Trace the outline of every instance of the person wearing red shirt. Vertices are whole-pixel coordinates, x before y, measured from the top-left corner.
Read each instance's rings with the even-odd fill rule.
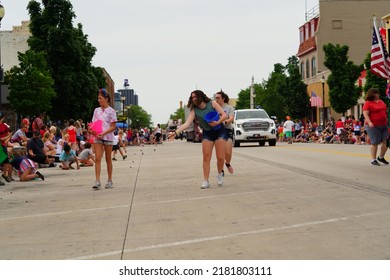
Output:
[[[387,150],[387,146],[386,142],[388,137],[388,128],[387,107],[385,103],[379,98],[380,96],[379,89],[372,88],[368,90],[366,97],[366,101],[363,107],[363,114],[365,118],[365,128],[370,138],[371,142],[370,152],[372,160],[371,161],[371,165],[378,166],[382,164],[388,165],[389,163],[384,157]],[[380,155],[377,157],[378,144],[381,144]]]
[[[341,119],[337,119],[339,120],[335,123],[336,129],[337,136],[338,134],[339,136],[344,128],[344,124]]]
[[[8,125],[4,123],[5,116],[4,116],[3,112],[0,112],[0,138],[1,146],[0,148],[4,150],[3,151],[5,155],[1,162],[0,162],[3,166],[3,172],[2,176],[7,182],[11,182],[12,180],[12,176],[11,178],[12,172],[12,166],[9,161],[8,157],[8,153],[7,146],[11,138],[11,134],[10,129]],[[0,181],[0,185],[4,185],[4,182]]]

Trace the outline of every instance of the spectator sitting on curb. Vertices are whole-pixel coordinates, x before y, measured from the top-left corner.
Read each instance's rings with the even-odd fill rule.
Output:
[[[78,159],[80,163],[80,165],[89,166],[93,166],[95,161],[94,160],[93,151],[92,153],[91,147],[92,145],[88,142],[84,144],[84,148],[80,153]]]
[[[49,164],[49,167],[55,167],[56,165],[54,164],[55,156],[47,156],[44,151],[44,144],[40,137],[40,135],[39,131],[34,131],[33,134],[33,138],[30,139],[27,144],[28,158],[39,164]]]
[[[67,143],[64,147],[64,148],[60,155],[60,159],[61,163],[60,168],[64,170],[74,169],[72,166],[73,163],[76,163],[78,169],[80,168],[78,159],[75,152],[74,152],[68,144]]]
[[[38,171],[37,172],[37,167],[36,163],[31,160],[27,158],[26,152],[26,148],[24,147],[16,147],[13,151],[13,155],[14,157],[11,163],[14,168],[18,171],[18,176],[19,174],[20,181],[28,181],[37,178],[44,180],[44,176]]]
[[[27,143],[29,139],[26,135],[26,134],[28,131],[28,125],[26,124],[22,124],[20,128],[12,135],[11,139],[11,143],[19,143],[20,146],[27,146]]]

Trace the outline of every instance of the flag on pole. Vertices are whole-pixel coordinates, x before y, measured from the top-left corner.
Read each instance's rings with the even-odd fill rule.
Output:
[[[371,59],[371,67],[370,69],[372,73],[386,79],[390,79],[390,59],[387,52],[382,39],[379,33],[378,29],[376,25],[376,17],[373,20],[373,34],[372,38]]]
[[[316,94],[313,90],[311,93],[310,103],[311,101],[311,107],[321,107],[322,105],[322,99],[316,95]]]

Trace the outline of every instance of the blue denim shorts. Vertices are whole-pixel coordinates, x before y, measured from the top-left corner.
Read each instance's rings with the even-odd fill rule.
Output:
[[[377,145],[381,143],[386,141],[388,137],[388,127],[386,126],[378,126],[370,127],[367,125],[365,125],[365,129],[367,132],[370,138],[370,140],[372,145]]]
[[[95,139],[94,144],[101,144],[109,146],[111,146],[109,145],[113,146],[113,141],[103,140],[99,139]]]
[[[221,127],[220,129],[216,130],[208,130],[210,131],[203,130],[202,141],[205,140],[211,141],[213,142],[220,139],[227,140],[228,137],[227,134],[225,127]]]

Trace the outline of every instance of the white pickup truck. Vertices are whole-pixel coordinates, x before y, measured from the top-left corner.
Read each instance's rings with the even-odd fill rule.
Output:
[[[258,142],[260,146],[264,146],[266,141],[271,146],[276,146],[276,128],[274,120],[270,118],[266,111],[263,109],[242,109],[234,111],[233,134],[233,138],[234,147],[239,147],[240,143],[249,142]]]

